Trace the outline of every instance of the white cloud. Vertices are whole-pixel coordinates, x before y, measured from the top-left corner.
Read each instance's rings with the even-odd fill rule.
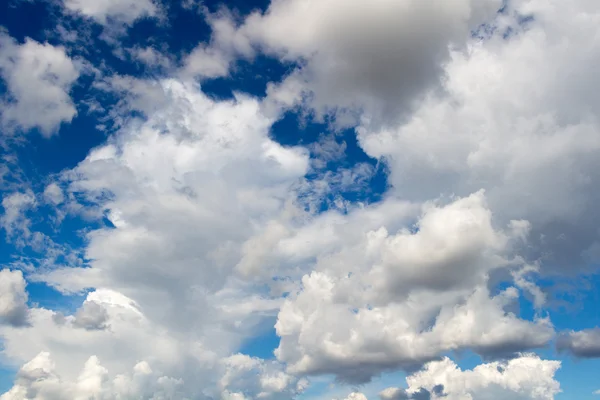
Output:
[[[195,48],[186,58],[184,62],[184,66],[181,72],[184,76],[190,77],[215,78],[228,75],[232,63],[240,56],[244,56],[250,58],[255,54],[249,38],[236,29],[233,16],[224,11],[214,15],[205,13],[206,21],[210,26],[212,31],[210,43],[206,44],[202,43]]]
[[[446,358],[426,364],[423,369],[406,377],[407,388],[389,387],[378,393],[381,400],[501,400],[505,399],[518,400],[554,400],[555,396],[561,392],[560,385],[554,378],[557,371],[561,366],[561,361],[543,360],[532,354],[522,354],[517,357],[508,361],[494,362],[479,365],[471,370],[462,370],[450,359]],[[360,399],[367,399],[362,394],[358,394]]]
[[[42,44],[27,38],[23,44],[19,44],[4,33],[0,33],[0,74],[7,86],[8,92],[8,97],[2,100],[2,111],[0,115],[2,125],[5,131],[39,129],[44,136],[50,136],[56,133],[62,122],[69,123],[77,112],[69,93],[72,86],[79,76],[79,72],[77,67],[66,53],[64,48],[53,46],[47,43]]]
[[[514,287],[491,297],[486,285],[492,270],[519,268],[519,261],[506,258],[513,229],[503,232],[495,230],[482,192],[443,206],[426,205],[413,233],[387,212],[383,226],[369,227],[376,211],[372,209],[350,213],[362,224],[354,226],[351,219],[331,220],[327,215],[279,242],[277,251],[296,264],[300,256],[309,262],[315,258],[314,272],[302,278],[302,290],[286,299],[279,313],[276,329],[281,341],[276,353],[278,359],[287,363],[290,371],[299,374],[334,374],[346,380],[362,382],[384,370],[413,366],[430,360],[447,351],[471,348],[483,355],[504,355],[545,345],[554,335],[552,324],[546,319],[522,320],[506,310],[520,296]]]
[[[26,282],[21,271],[13,271],[6,269],[0,270],[0,324],[7,324],[18,327],[26,325],[28,316],[28,307],[27,305],[28,295],[26,291]]]
[[[64,199],[64,194],[61,188],[57,184],[53,182],[48,185],[45,189],[43,194],[46,199],[53,204],[56,205],[63,203]]]
[[[359,392],[354,392],[350,394],[345,400],[368,400],[366,396],[363,394]]]
[[[136,20],[146,16],[151,17],[157,15],[157,8],[152,0],[64,0],[64,6],[70,11],[75,12],[94,19],[101,24],[108,24],[112,20],[122,22],[127,24],[131,24]]]
[[[560,368],[561,362],[543,360],[534,355],[524,355],[506,362],[497,362],[479,365],[472,370],[463,371],[455,364],[447,358],[427,364],[423,370],[407,377],[408,393],[414,392],[424,388],[433,394],[432,399],[461,400],[473,399],[484,400],[497,400],[509,398],[516,400],[553,400],[555,395],[560,392],[560,385],[554,378],[555,373]],[[435,392],[440,390],[443,385],[443,392],[438,396]],[[437,386],[438,390],[433,389]]]
[[[19,244],[24,244],[31,236],[30,228],[31,222],[26,214],[30,210],[36,206],[37,202],[34,194],[30,190],[23,192],[16,192],[4,195],[2,201],[3,213],[0,217],[0,227],[4,228],[8,238],[15,240]]]
[[[222,367],[226,370],[220,380],[219,385],[222,391],[221,398],[225,400],[231,398],[236,399],[237,397],[244,399],[243,393],[253,393],[257,398],[264,399],[281,399],[281,400],[293,398],[304,390],[305,382],[293,376],[286,374],[283,370],[283,366],[275,362],[270,362],[240,354],[237,354],[222,360]]]
[[[96,149],[74,171],[67,171],[60,180],[66,184],[65,199],[74,195],[105,210],[114,227],[90,231],[85,257],[91,260],[88,267],[35,271],[31,279],[44,280],[67,292],[95,288],[74,315],[64,315],[39,307],[31,310],[30,327],[20,331],[2,327],[6,356],[13,360],[24,362],[33,358],[40,351],[49,351],[55,361],[56,373],[68,382],[77,378],[76,368],[95,354],[108,371],[107,379],[112,379],[140,360],[146,360],[170,376],[183,380],[180,397],[216,396],[220,360],[231,355],[262,321],[274,319],[280,302],[261,290],[262,273],[244,276],[236,271],[242,243],[263,231],[269,220],[288,221],[302,214],[291,202],[293,185],[309,168],[308,151],[295,147],[283,147],[269,138],[269,128],[273,121],[261,115],[258,100],[241,96],[233,101],[216,103],[201,93],[195,83],[167,80],[153,84],[121,78],[112,83],[123,89],[124,103],[147,114],[147,121],[124,121],[124,127],[109,143]],[[296,390],[296,380],[266,366],[258,368],[266,373],[254,388],[288,399],[290,391]],[[282,386],[284,381],[294,387],[289,390]],[[234,383],[226,389],[236,393]],[[244,304],[243,310],[236,303]]]
[[[68,398],[76,400],[99,399],[111,399],[122,400],[134,398],[142,398],[154,400],[161,400],[173,398],[179,395],[178,388],[183,382],[169,377],[156,374],[145,361],[138,362],[128,374],[119,374],[112,379],[108,378],[108,370],[101,365],[99,359],[93,355],[87,360],[77,378],[70,380],[63,379],[56,371],[56,365],[48,352],[41,352],[21,368],[17,375],[15,385],[7,392],[0,396],[0,400],[24,400],[28,399],[51,400],[60,400]]]
[[[159,68],[168,69],[172,66],[172,61],[169,56],[164,54],[156,49],[152,47],[135,47],[129,50],[129,54],[132,59],[145,65],[150,68],[159,69]]]

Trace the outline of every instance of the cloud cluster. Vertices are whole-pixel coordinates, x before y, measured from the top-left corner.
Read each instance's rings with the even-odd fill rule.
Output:
[[[68,381],[77,378],[73,365],[81,365],[92,355],[97,355],[108,370],[108,379],[113,379],[140,360],[146,360],[167,373],[186,382],[181,387],[182,396],[216,396],[220,361],[235,352],[247,335],[251,335],[264,320],[276,314],[280,301],[260,289],[260,283],[238,267],[244,242],[264,230],[271,220],[289,221],[302,216],[303,211],[292,204],[292,186],[309,169],[308,152],[302,148],[284,147],[270,139],[268,129],[273,121],[261,115],[257,100],[243,96],[233,101],[217,103],[201,93],[195,83],[171,80],[153,83],[121,80],[112,82],[112,87],[125,87],[132,100],[123,106],[145,113],[146,120],[130,120],[114,139],[93,151],[75,170],[65,172],[60,179],[68,185],[62,198],[55,186],[47,186],[46,197],[60,208],[69,206],[59,200],[75,196],[89,206],[106,210],[111,225],[89,232],[85,257],[91,262],[86,268],[68,267],[37,271],[30,278],[44,281],[67,293],[94,289],[73,316],[42,308],[30,309],[30,326],[19,330],[12,327],[1,330],[7,356],[16,360],[29,360],[41,349],[49,351],[56,363],[56,373]],[[296,390],[296,379],[257,365],[266,374],[256,386],[257,390],[289,398],[288,383]],[[236,382],[222,386],[224,391],[236,393]]]
[[[152,370],[149,364],[144,361],[138,362],[128,374],[120,374],[116,376],[112,380],[108,378],[108,370],[101,365],[98,358],[93,356],[86,361],[80,374],[74,380],[65,380],[57,373],[55,364],[48,352],[41,352],[19,370],[14,386],[7,392],[0,396],[0,400],[26,400],[30,399],[57,400],[70,399],[79,400],[96,399],[100,400],[141,398],[155,400],[163,400],[175,398],[181,395],[178,389],[182,381],[165,376],[161,376]]]
[[[517,289],[512,287],[492,297],[487,286],[490,273],[497,269],[519,268],[519,260],[506,258],[511,240],[520,239],[522,232],[509,228],[507,232],[497,231],[492,227],[491,214],[486,207],[484,196],[481,192],[443,206],[427,204],[412,231],[386,213],[383,225],[375,217],[376,209],[353,212],[350,218],[361,219],[360,225],[348,219],[332,220],[326,214],[315,221],[318,227],[309,226],[297,231],[294,236],[278,242],[290,256],[317,258],[311,269],[315,271],[303,277],[301,290],[286,299],[280,310],[276,327],[281,343],[275,354],[296,374],[335,374],[345,380],[361,382],[386,369],[417,366],[449,350],[473,349],[485,356],[508,354],[545,345],[553,336],[552,324],[546,319],[521,320],[507,309],[519,296]],[[312,241],[308,246],[303,242],[308,236]],[[354,225],[363,229],[348,229]]]

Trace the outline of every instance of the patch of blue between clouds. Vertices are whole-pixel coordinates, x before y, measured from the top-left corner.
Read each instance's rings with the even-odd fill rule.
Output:
[[[361,163],[369,164],[374,169],[374,173],[360,190],[346,191],[330,194],[324,201],[320,211],[327,211],[327,201],[331,201],[335,195],[341,195],[346,201],[355,202],[374,203],[381,200],[388,186],[388,176],[385,164],[367,155],[360,146],[357,139],[354,129],[347,129],[335,134],[335,140],[338,144],[345,143],[346,149],[342,158],[327,162],[326,171],[335,171],[341,169],[349,169]],[[310,116],[306,116],[293,112],[287,112],[285,116],[274,124],[271,131],[271,137],[281,144],[289,146],[298,145],[308,146],[318,142],[323,134],[331,134],[330,129],[327,122],[317,122]],[[316,173],[309,173],[306,178],[311,179],[318,178]]]
[[[6,365],[4,362],[0,362],[0,393],[4,393],[8,391],[12,387],[14,380],[16,376],[16,370],[18,366],[11,367]]]
[[[229,100],[234,98],[234,92],[238,92],[251,95],[260,98],[264,97],[266,94],[267,83],[280,81],[295,68],[295,63],[283,63],[271,57],[263,55],[257,55],[253,60],[239,60],[231,67],[230,76],[206,80],[201,83],[201,90],[208,96],[215,100]]]
[[[248,356],[261,358],[267,360],[275,359],[274,351],[279,345],[280,339],[276,332],[274,326],[276,322],[276,318],[274,317],[264,321],[262,331],[259,331],[258,335],[245,341],[239,349],[239,352]]]

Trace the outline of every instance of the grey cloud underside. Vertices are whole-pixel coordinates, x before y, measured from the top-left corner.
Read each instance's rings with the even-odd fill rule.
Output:
[[[77,312],[75,315],[74,325],[88,330],[105,329],[109,316],[106,310],[100,305],[94,302],[86,302]]]
[[[338,0],[329,2],[309,1],[274,1],[265,13],[251,15],[239,29],[238,34],[259,46],[263,50],[287,60],[305,59],[304,67],[291,74],[282,84],[271,87],[276,99],[279,91],[286,92],[293,89],[285,100],[312,108],[318,115],[335,114],[339,126],[353,125],[362,112],[379,118],[387,124],[404,119],[426,91],[438,85],[443,73],[443,65],[448,59],[450,46],[461,47],[470,30],[493,16],[502,3],[494,0],[478,2],[467,0],[444,4],[429,1],[415,2],[402,2],[388,1],[347,3]]]
[[[411,393],[403,389],[396,388],[390,389],[379,394],[380,400],[431,400],[433,394],[437,398],[445,396],[444,391],[444,385],[437,385],[433,387],[431,392],[425,388],[421,388]]]
[[[556,346],[559,351],[567,351],[576,357],[587,358],[600,358],[600,328],[591,329],[577,332],[574,331],[562,334],[558,337]]]

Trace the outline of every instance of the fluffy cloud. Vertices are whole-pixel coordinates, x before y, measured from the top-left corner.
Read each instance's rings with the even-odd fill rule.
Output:
[[[499,400],[508,398],[518,400],[552,400],[560,391],[560,385],[553,377],[562,364],[557,361],[542,360],[538,356],[530,354],[523,354],[509,361],[488,363],[479,365],[472,370],[462,370],[448,358],[426,364],[422,370],[406,377],[408,389],[391,387],[379,392],[379,398],[383,400],[434,400],[438,399],[455,400]],[[367,400],[366,396],[360,393],[353,393],[345,400]]]
[[[45,199],[51,203],[55,205],[59,205],[65,200],[63,191],[57,184],[53,182],[46,187],[43,193]]]
[[[525,355],[505,362],[497,362],[479,365],[472,370],[463,371],[447,358],[427,364],[423,370],[412,375],[407,378],[408,388],[407,393],[416,392],[426,388],[432,395],[431,399],[464,400],[480,399],[485,400],[497,400],[507,398],[522,400],[536,399],[543,400],[553,400],[555,395],[560,392],[560,385],[554,378],[555,373],[560,367],[560,362],[542,360],[534,355]]]
[[[33,358],[40,351],[49,351],[55,361],[55,373],[67,382],[77,379],[76,366],[83,364],[92,355],[97,355],[107,370],[106,379],[111,380],[142,359],[169,375],[183,380],[180,397],[217,396],[221,360],[231,355],[260,323],[275,316],[280,302],[262,290],[258,275],[242,275],[237,269],[243,243],[263,230],[270,220],[291,221],[304,213],[291,203],[292,186],[309,168],[308,152],[302,148],[284,147],[269,138],[269,127],[273,121],[261,115],[256,99],[242,97],[228,102],[216,103],[201,93],[195,83],[170,80],[152,83],[121,78],[111,83],[111,88],[123,88],[125,106],[143,112],[148,119],[124,121],[123,128],[109,143],[96,149],[74,170],[65,172],[61,179],[66,185],[65,198],[75,197],[106,211],[112,226],[89,232],[85,256],[91,263],[85,268],[61,268],[35,271],[30,278],[48,282],[66,293],[92,289],[82,306],[70,316],[39,307],[30,310],[30,326],[19,331],[11,327],[1,328],[7,358],[24,362]],[[253,368],[263,372],[261,380],[253,385],[257,390],[287,399],[297,389],[297,379],[269,367],[256,364]],[[222,387],[222,392],[238,393],[239,386],[234,382]]]
[[[11,389],[0,397],[1,400],[53,400],[72,399],[76,400],[95,399],[121,399],[142,398],[156,400],[172,399],[180,395],[178,388],[183,382],[169,377],[156,374],[145,361],[139,362],[133,367],[133,371],[127,374],[119,374],[112,380],[108,378],[108,370],[101,365],[98,358],[94,356],[90,357],[85,363],[82,370],[76,379],[70,380],[63,379],[56,371],[56,366],[48,352],[41,352],[19,370],[15,384]]]
[[[65,8],[73,12],[79,13],[85,16],[93,19],[102,24],[106,24],[115,21],[131,24],[136,20],[145,16],[154,16],[157,12],[157,8],[152,0],[65,0],[64,3]]]
[[[56,133],[62,122],[71,122],[77,112],[69,93],[72,86],[79,76],[79,72],[77,67],[66,53],[64,48],[53,46],[47,43],[42,44],[28,38],[20,45],[4,33],[0,33],[0,75],[5,82],[8,92],[6,98],[2,100],[2,110],[0,118],[4,132],[18,130],[29,130],[37,127],[44,136],[50,136]]]
[[[4,269],[0,271],[0,323],[7,324],[18,327],[27,325],[28,309],[27,303],[28,297],[26,290],[26,282],[21,271],[12,271]]]
[[[557,349],[567,351],[578,357],[587,358],[595,358],[600,357],[600,328],[591,329],[577,332],[573,331],[563,334],[557,339]]]
[[[287,374],[283,370],[283,366],[277,363],[264,361],[256,358],[252,358],[241,354],[237,354],[227,358],[222,361],[222,366],[225,372],[219,382],[221,390],[221,398],[225,400],[230,399],[245,399],[245,393],[253,393],[256,398],[265,399],[288,399],[293,398],[304,390],[307,382]]]
[[[224,10],[215,15],[206,13],[206,21],[211,28],[212,32],[210,43],[201,43],[186,57],[182,71],[183,75],[204,78],[215,78],[228,75],[231,64],[240,56],[250,58],[255,55],[255,51],[249,38],[236,28],[233,16]]]
[[[553,328],[548,320],[523,321],[506,309],[520,296],[514,287],[491,297],[487,287],[489,274],[496,269],[520,267],[518,261],[505,258],[515,230],[510,229],[506,232],[495,231],[482,192],[443,206],[425,205],[419,221],[409,230],[387,215],[386,225],[370,230],[363,218],[360,231],[348,230],[352,225],[346,220],[339,228],[335,223],[299,231],[294,237],[283,240],[278,244],[309,258],[316,257],[315,272],[302,278],[302,289],[287,299],[281,308],[276,326],[281,342],[276,352],[278,358],[288,364],[290,371],[300,374],[335,374],[346,380],[361,382],[384,370],[419,365],[447,351],[471,348],[483,355],[509,354],[531,348],[543,346],[553,337]],[[302,243],[308,236],[313,240],[312,248]],[[373,209],[354,213],[374,213]],[[388,232],[396,224],[396,231]]]

